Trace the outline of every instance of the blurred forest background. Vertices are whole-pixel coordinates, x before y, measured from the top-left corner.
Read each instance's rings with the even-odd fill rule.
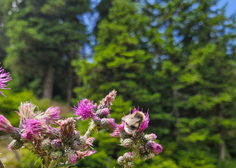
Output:
[[[20,123],[15,112],[22,101],[30,101],[38,105],[39,109],[44,110],[51,106],[59,106],[63,116],[73,116],[71,107],[84,97],[98,102],[114,88],[119,92],[112,108],[111,118],[113,116],[118,124],[124,113],[128,113],[130,108],[138,106],[146,111],[150,110],[150,125],[146,132],[157,134],[159,143],[163,145],[163,153],[145,162],[137,161],[135,167],[164,168],[232,168],[236,167],[236,57],[236,20],[235,15],[229,16],[225,14],[226,6],[219,8],[215,7],[219,0],[103,0],[99,1],[91,0],[0,0],[0,60],[5,71],[11,73],[12,81],[9,82],[11,90],[4,90],[6,98],[2,96],[0,100],[0,113],[4,115],[16,126]],[[116,162],[117,157],[127,150],[119,146],[118,138],[111,138],[108,132],[102,131],[93,135],[97,138],[94,144],[97,153],[80,162],[79,167],[106,168],[120,167]],[[8,152],[6,136],[1,133],[0,157],[7,167],[40,167],[35,157],[24,149],[18,153]],[[78,121],[77,129],[84,133],[88,123]]]

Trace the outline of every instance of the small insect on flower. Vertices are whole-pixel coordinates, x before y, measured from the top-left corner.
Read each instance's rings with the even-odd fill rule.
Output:
[[[145,120],[145,116],[143,112],[139,111],[136,111],[136,112],[123,117],[121,120],[125,122],[125,126],[124,128],[126,132],[126,133],[130,134],[134,134],[136,131],[137,130],[139,129],[141,125],[144,121]]]

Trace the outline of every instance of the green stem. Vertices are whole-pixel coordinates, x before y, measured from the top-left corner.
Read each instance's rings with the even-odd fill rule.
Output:
[[[90,125],[84,136],[86,137],[86,139],[91,136],[92,132],[95,131],[96,127],[96,125],[93,120],[91,120]]]

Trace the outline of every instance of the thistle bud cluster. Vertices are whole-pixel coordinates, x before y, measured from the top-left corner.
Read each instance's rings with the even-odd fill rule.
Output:
[[[69,163],[72,164],[76,163],[77,160],[95,153],[95,151],[91,148],[94,138],[87,138],[80,135],[80,132],[75,130],[75,121],[72,117],[67,119],[59,120],[59,112],[60,112],[58,107],[51,107],[47,109],[45,113],[39,112],[33,112],[36,106],[27,102],[20,105],[18,114],[20,117],[20,127],[18,128],[12,126],[11,124],[4,116],[0,115],[0,130],[5,132],[9,134],[14,140],[8,146],[9,150],[15,150],[19,149],[23,146],[29,146],[29,144],[33,144],[33,152],[45,162],[49,165],[51,161],[57,164],[61,164],[65,165]],[[50,125],[54,123],[54,126]]]
[[[84,99],[79,102],[78,103],[78,107],[75,106],[72,108],[75,113],[75,115],[80,116],[76,119],[80,119],[84,120],[88,118],[89,118],[93,121],[90,124],[90,126],[85,136],[86,136],[88,137],[91,133],[92,131],[96,130],[100,131],[99,130],[105,129],[114,131],[113,130],[117,127],[117,123],[116,125],[114,118],[110,118],[110,111],[112,103],[115,99],[116,95],[116,91],[114,90],[112,90],[100,103],[98,107],[97,104],[93,104],[93,101],[87,100],[89,99]]]
[[[111,136],[116,137],[120,137],[120,145],[126,148],[128,148],[132,150],[132,154],[133,160],[139,157],[142,161],[153,158],[156,155],[162,152],[162,146],[154,141],[157,137],[154,133],[148,134],[144,134],[144,130],[148,127],[149,119],[150,121],[148,111],[145,115],[143,114],[135,108],[134,109],[129,115],[122,118],[122,123],[118,126],[116,128],[112,134],[111,135]],[[120,156],[117,161],[119,165],[124,165],[124,167],[131,167],[134,165],[124,160],[124,156]],[[139,119],[139,117],[140,116],[143,118]],[[139,114],[134,114],[137,113]]]
[[[122,156],[120,156],[117,160],[118,164],[124,166],[125,168],[129,168],[134,166],[134,162],[133,164],[134,160],[134,158],[132,154],[133,153],[128,152],[126,153]]]
[[[4,116],[0,115],[0,130],[9,134],[14,140],[9,144],[8,148],[11,150],[16,150],[28,144],[33,144],[33,152],[43,160],[44,167],[53,167],[50,165],[61,165],[65,166],[68,164],[76,164],[78,160],[82,159],[95,153],[96,152],[92,147],[94,139],[90,137],[91,133],[96,130],[99,131],[103,129],[114,131],[110,135],[113,137],[120,137],[120,145],[131,150],[131,152],[128,152],[121,156],[117,160],[118,164],[128,168],[133,167],[135,159],[139,157],[142,160],[149,159],[162,152],[162,146],[154,141],[158,138],[154,133],[150,134],[144,134],[144,131],[148,126],[150,118],[148,112],[146,113],[135,108],[129,115],[122,117],[120,125],[116,123],[114,118],[110,118],[110,111],[112,104],[116,96],[116,91],[112,90],[105,98],[101,100],[98,106],[88,99],[84,99],[79,102],[77,107],[75,106],[72,108],[78,120],[91,119],[90,125],[86,133],[82,136],[79,131],[75,130],[75,120],[73,117],[62,119],[59,115],[60,112],[58,107],[50,107],[44,112],[39,111],[35,112],[36,106],[31,103],[27,102],[20,105],[18,114],[20,118],[20,124],[19,128],[13,127],[9,121]]]

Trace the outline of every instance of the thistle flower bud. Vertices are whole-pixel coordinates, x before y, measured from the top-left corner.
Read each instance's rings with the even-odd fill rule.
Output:
[[[21,129],[15,127],[11,127],[9,131],[9,134],[12,138],[17,140],[21,140]]]
[[[78,157],[75,150],[70,149],[72,148],[67,148],[65,151],[65,152],[64,156],[69,159],[67,160],[71,163],[76,163],[76,161]]]
[[[146,151],[144,146],[140,146],[139,149],[140,153],[145,153]]]
[[[115,122],[114,118],[105,118],[101,119],[101,127],[105,128],[106,129],[112,129],[113,130],[118,126]]]
[[[49,139],[44,139],[41,144],[41,145],[44,150],[50,150],[52,148],[51,143],[52,141]]]
[[[79,149],[81,146],[79,141],[75,140],[76,141],[73,141],[72,145],[72,149],[76,150],[80,150]]]
[[[22,141],[14,140],[8,145],[8,149],[12,151],[12,150],[16,150],[19,149],[23,146],[23,142]]]
[[[128,148],[132,146],[133,142],[134,141],[130,138],[127,138],[123,140],[122,145],[123,146]]]
[[[51,143],[52,148],[58,150],[62,149],[62,146],[61,139],[54,139]]]
[[[136,134],[134,134],[134,139],[140,140],[144,140],[145,138],[144,137],[144,133],[142,132],[136,132]]]
[[[133,157],[131,152],[128,152],[123,155],[124,160],[129,161],[133,161],[134,158]]]
[[[73,141],[74,137],[75,123],[74,125],[75,120],[71,117],[69,118],[68,118],[64,120],[59,120],[58,123],[60,125],[60,129],[61,139],[63,143],[69,143]]]
[[[132,162],[128,162],[127,165],[129,167],[133,167],[134,165],[134,163]]]
[[[52,151],[50,155],[51,159],[58,160],[61,158],[63,153],[61,152],[63,151]]]
[[[147,134],[144,136],[147,141],[153,141],[158,137],[153,133],[149,134]]]
[[[113,101],[114,101],[117,93],[114,89],[113,91],[112,91],[101,101],[100,102],[100,106],[99,104],[98,109],[103,109],[101,108],[108,107],[110,109],[111,106]]]
[[[96,111],[96,115],[100,118],[103,118],[109,115],[110,113],[109,109],[107,108],[102,108],[104,109],[100,109]]]
[[[145,148],[148,152],[157,154],[161,153],[163,148],[162,147],[160,144],[156,143],[153,141],[149,141],[145,144]]]
[[[117,162],[119,165],[124,165],[125,159],[124,160],[123,156],[119,156],[121,157],[118,157]]]

